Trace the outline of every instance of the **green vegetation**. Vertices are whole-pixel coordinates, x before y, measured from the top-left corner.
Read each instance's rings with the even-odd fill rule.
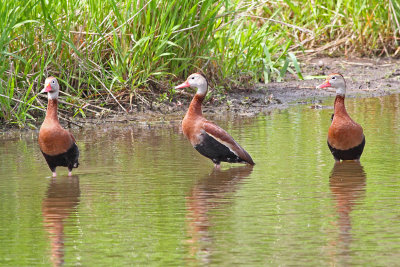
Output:
[[[108,0],[65,0],[55,1],[12,0],[1,3],[0,10],[0,121],[18,124],[21,128],[43,114],[37,111],[45,106],[45,98],[36,97],[41,89],[46,76],[56,76],[62,85],[65,110],[71,114],[100,113],[111,109],[130,110],[137,105],[151,105],[150,101],[170,98],[172,82],[184,78],[192,71],[204,71],[212,80],[236,83],[244,76],[253,81],[281,80],[288,71],[302,78],[297,56],[324,53],[337,56],[352,54],[366,56],[390,56],[400,54],[398,46],[400,34],[400,4],[393,0],[352,0],[332,1],[287,0],[274,2],[233,0],[219,1],[205,0],[201,1],[129,0],[122,1]]]

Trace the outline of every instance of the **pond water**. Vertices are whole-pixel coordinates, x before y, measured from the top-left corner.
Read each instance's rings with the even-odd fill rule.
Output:
[[[122,266],[141,265],[174,266],[222,265],[263,266],[337,266],[360,265],[391,266],[398,265],[400,244],[400,95],[376,98],[346,99],[347,108],[352,117],[365,128],[366,146],[360,164],[351,161],[336,165],[325,142],[332,109],[312,109],[307,105],[294,106],[286,110],[278,110],[252,118],[222,117],[213,119],[234,136],[237,141],[251,154],[256,163],[254,167],[222,163],[222,170],[213,170],[213,163],[196,152],[181,133],[178,121],[171,127],[150,127],[145,129],[127,125],[89,130],[74,131],[81,153],[80,166],[69,179],[66,168],[58,168],[58,177],[53,179],[37,145],[37,132],[0,140],[0,266],[60,266]],[[323,103],[332,106],[333,98]]]

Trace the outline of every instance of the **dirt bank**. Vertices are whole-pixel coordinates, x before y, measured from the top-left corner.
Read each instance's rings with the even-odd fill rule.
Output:
[[[333,96],[334,92],[323,90],[316,90],[315,86],[323,82],[323,78],[311,79],[316,76],[321,76],[336,72],[342,73],[345,77],[347,82],[347,97],[366,97],[381,96],[400,92],[400,60],[388,59],[348,59],[326,58],[313,58],[304,63],[302,69],[305,80],[301,81],[294,75],[288,75],[284,82],[264,84],[260,83],[247,88],[235,88],[223,94],[211,88],[212,92],[210,99],[204,104],[204,113],[209,115],[229,112],[242,116],[255,116],[262,112],[267,112],[273,109],[280,109],[300,103],[318,104],[323,97]],[[152,122],[167,122],[179,120],[184,116],[194,91],[187,93],[180,93],[171,101],[166,101],[152,105],[152,107],[141,112],[132,112],[128,114],[121,114],[100,118],[77,120],[79,124],[95,124],[126,122],[135,122],[146,125]]]
[[[302,69],[305,80],[301,81],[294,75],[288,75],[284,82],[264,84],[261,83],[241,88],[236,88],[223,93],[216,90],[211,85],[212,95],[204,105],[204,113],[209,116],[224,114],[228,112],[238,116],[255,116],[263,112],[268,112],[274,109],[284,109],[291,105],[309,103],[317,106],[324,97],[333,96],[334,92],[322,90],[316,90],[315,86],[323,82],[323,78],[313,79],[313,77],[326,75],[335,72],[343,73],[347,82],[347,97],[369,97],[400,93],[400,60],[388,59],[364,59],[312,58],[303,63]],[[166,100],[160,104],[157,100],[149,107],[144,108],[140,111],[134,110],[129,113],[105,114],[101,117],[91,118],[77,118],[71,119],[72,123],[68,123],[71,127],[96,127],[100,124],[132,123],[139,126],[158,125],[167,125],[179,123],[186,111],[194,92],[195,91],[177,93],[171,101]],[[68,124],[63,120],[62,124]]]

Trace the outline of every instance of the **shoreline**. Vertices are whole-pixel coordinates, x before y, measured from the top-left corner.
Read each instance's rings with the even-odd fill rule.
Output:
[[[288,75],[283,82],[275,82],[267,84],[258,83],[248,88],[238,88],[221,93],[211,87],[208,91],[211,91],[210,98],[203,105],[203,111],[206,117],[228,114],[235,116],[253,117],[277,109],[285,109],[291,106],[310,103],[319,108],[319,102],[336,94],[330,90],[319,90],[314,87],[323,82],[322,76],[335,72],[340,72],[345,76],[347,87],[347,97],[376,97],[400,93],[400,59],[362,59],[358,58],[353,60],[340,58],[315,58],[307,60],[303,63],[303,75],[306,80],[297,80],[296,75]],[[140,111],[120,112],[113,114],[106,114],[102,117],[86,118],[77,118],[71,119],[72,123],[59,120],[63,127],[70,128],[89,128],[109,125],[113,127],[117,124],[128,124],[140,127],[148,127],[156,125],[166,127],[170,124],[176,125],[184,116],[195,91],[190,89],[184,93],[178,92],[172,101],[154,102],[152,107]],[[0,139],[12,132],[19,133],[23,132],[38,131],[42,120],[38,120],[36,125],[37,129],[22,129],[6,126],[0,129]],[[311,79],[316,76],[319,79]]]

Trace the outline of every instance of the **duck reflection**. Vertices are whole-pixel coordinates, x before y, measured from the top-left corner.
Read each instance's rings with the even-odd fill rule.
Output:
[[[342,260],[346,261],[346,257],[349,257],[350,253],[350,246],[352,239],[351,231],[352,227],[351,220],[351,211],[353,210],[354,206],[361,202],[365,195],[366,175],[360,162],[350,161],[344,161],[339,163],[335,163],[330,176],[330,189],[335,202],[335,206],[337,214],[337,224],[339,233],[338,236],[337,241],[333,242],[333,246],[336,251],[335,255],[342,255]]]
[[[64,261],[64,222],[72,213],[76,213],[76,208],[79,203],[80,191],[79,180],[78,176],[73,176],[67,177],[52,178],[48,187],[47,193],[42,203],[42,212],[45,229],[48,232],[51,243],[51,261],[53,262],[53,266],[59,266],[63,265]]]
[[[226,170],[221,170],[214,168],[212,172],[197,182],[190,192],[190,196],[187,197],[187,213],[189,244],[191,257],[198,257],[205,263],[209,263],[210,248],[212,241],[212,237],[210,234],[209,229],[212,225],[209,214],[211,210],[220,209],[224,209],[223,205],[227,205],[233,201],[231,193],[234,193],[238,188],[239,182],[247,177],[251,174],[253,167],[249,165],[237,167]]]

